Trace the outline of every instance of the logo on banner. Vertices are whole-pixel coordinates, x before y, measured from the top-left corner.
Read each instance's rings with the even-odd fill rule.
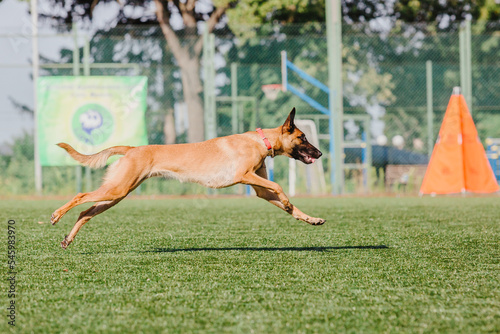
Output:
[[[114,130],[114,122],[113,117],[109,111],[100,104],[93,103],[81,106],[74,114],[72,120],[72,128],[75,135],[79,140],[87,144],[94,145],[100,145],[110,138]]]

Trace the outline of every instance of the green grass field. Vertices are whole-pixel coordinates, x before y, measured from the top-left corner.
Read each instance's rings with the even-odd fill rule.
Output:
[[[52,333],[75,332],[187,333],[191,332],[284,333],[397,333],[500,333],[500,197],[468,198],[380,198],[304,198],[291,201],[306,213],[328,219],[324,226],[315,227],[297,221],[268,203],[255,198],[177,199],[154,200],[128,199],[86,224],[66,252],[58,244],[70,230],[83,206],[72,211],[54,227],[47,223],[51,214],[64,201],[1,201],[0,206],[4,234],[1,246],[2,262],[7,278],[7,219],[16,220],[16,332]],[[3,279],[1,332],[14,331],[7,323],[7,281]]]

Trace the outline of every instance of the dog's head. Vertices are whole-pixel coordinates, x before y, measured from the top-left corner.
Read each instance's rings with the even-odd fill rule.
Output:
[[[295,126],[294,122],[295,112],[295,108],[293,108],[285,122],[281,128],[282,136],[282,141],[283,155],[287,156],[294,159],[299,160],[306,164],[310,164],[323,155],[321,151],[309,143],[304,133]]]

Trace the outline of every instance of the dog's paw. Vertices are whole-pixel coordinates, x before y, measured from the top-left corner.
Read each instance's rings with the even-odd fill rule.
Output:
[[[51,220],[50,221],[52,225],[55,225],[62,217],[62,215],[58,214],[56,210],[51,216]]]
[[[65,236],[65,237],[61,243],[61,246],[65,251],[66,249],[69,245],[71,242],[72,241],[68,241],[67,237],[69,236]]]
[[[312,218],[307,219],[306,222],[312,225],[319,226],[317,225],[322,225],[327,221],[324,219],[320,218],[316,218],[310,217]]]

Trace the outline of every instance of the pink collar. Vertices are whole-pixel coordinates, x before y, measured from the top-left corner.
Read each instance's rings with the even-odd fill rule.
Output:
[[[271,156],[274,157],[274,151],[271,144],[267,138],[264,134],[262,129],[260,128],[256,128],[256,130],[259,134],[263,140],[268,150],[271,151]]]

